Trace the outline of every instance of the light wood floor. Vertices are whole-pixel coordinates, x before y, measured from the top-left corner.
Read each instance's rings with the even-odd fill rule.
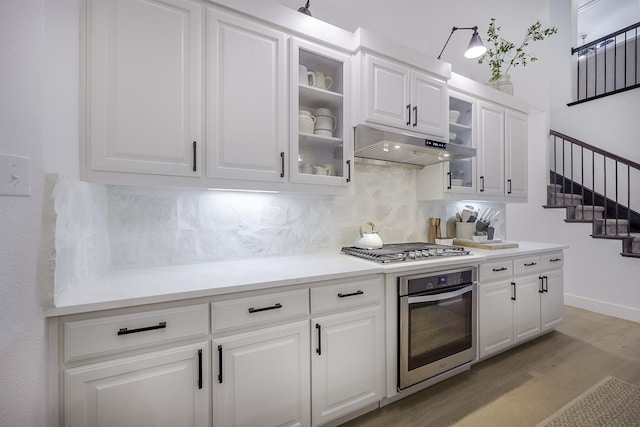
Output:
[[[478,427],[518,427],[534,426],[608,375],[640,386],[640,324],[565,306],[565,322],[554,331],[528,343],[472,366],[470,370],[448,380],[349,422],[343,427],[420,427],[443,426]]]

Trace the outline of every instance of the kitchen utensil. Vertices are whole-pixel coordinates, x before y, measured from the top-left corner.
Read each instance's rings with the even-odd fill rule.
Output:
[[[472,235],[475,231],[475,224],[467,222],[456,222],[456,238],[460,239],[471,240]]]
[[[473,212],[472,211],[468,209],[464,209],[461,215],[462,222],[469,222]]]
[[[374,223],[370,221],[368,221],[362,224],[361,223],[359,230],[360,234],[360,238],[355,242],[355,247],[362,249],[377,249],[381,248],[383,244],[382,240],[378,234],[377,229]],[[365,230],[365,226],[369,226],[370,230]]]

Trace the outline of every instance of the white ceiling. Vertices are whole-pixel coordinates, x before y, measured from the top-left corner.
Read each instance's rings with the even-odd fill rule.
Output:
[[[640,21],[640,0],[578,0],[577,40],[578,44],[582,44],[582,36],[586,34],[584,41],[586,43],[599,38],[636,23]]]

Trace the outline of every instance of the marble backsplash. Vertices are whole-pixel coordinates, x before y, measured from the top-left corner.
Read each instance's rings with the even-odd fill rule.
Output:
[[[285,193],[262,193],[150,188],[96,185],[64,178],[59,179],[54,189],[56,260],[56,287],[77,284],[113,269],[204,262],[240,257],[268,256],[329,250],[338,251],[341,246],[351,246],[359,236],[359,225],[366,221],[374,222],[384,243],[427,240],[428,217],[437,217],[442,219],[442,236],[446,234],[446,219],[455,216],[456,208],[462,209],[464,202],[420,202],[416,200],[416,169],[356,163],[353,194],[335,196]],[[492,207],[503,212],[495,235],[504,239],[504,204],[475,203],[476,208]]]

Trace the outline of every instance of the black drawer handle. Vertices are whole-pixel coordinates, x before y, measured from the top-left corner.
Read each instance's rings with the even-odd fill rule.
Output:
[[[159,329],[163,329],[167,327],[167,323],[165,322],[161,322],[157,325],[151,326],[134,329],[122,328],[117,332],[117,335],[123,335],[141,332]]]
[[[494,268],[493,269],[492,268],[493,272],[497,272],[506,271],[507,269],[506,267],[502,267],[498,269]]]
[[[218,381],[220,384],[223,383],[223,361],[222,356],[223,358],[223,352],[222,345],[218,345],[217,349],[218,351]]]
[[[550,259],[550,262],[558,262],[563,260],[560,258],[553,258],[555,259]]]
[[[199,349],[198,352],[198,389],[202,389],[203,387],[203,364],[202,353],[202,349]]]
[[[362,295],[365,293],[361,290],[357,290],[356,292],[345,294],[339,293],[338,296],[340,298],[350,297],[353,296]]]
[[[511,300],[515,301],[517,300],[516,291],[516,284],[515,282],[511,282],[511,284],[513,292],[513,297],[512,295]]]
[[[252,307],[248,309],[249,314],[250,313],[253,313],[271,310],[278,309],[282,308],[282,305],[280,303],[276,303],[275,305],[267,307],[260,308],[256,308],[258,309]]]
[[[524,266],[527,267],[534,266],[538,264],[535,262],[531,262],[533,263],[525,263]]]
[[[317,338],[317,344],[316,353],[319,355],[321,355],[321,326],[320,324],[316,324]]]

